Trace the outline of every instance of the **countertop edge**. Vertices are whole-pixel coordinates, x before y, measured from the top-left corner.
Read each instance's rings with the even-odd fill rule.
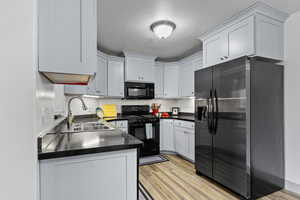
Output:
[[[130,149],[139,148],[144,144],[141,143],[139,144],[121,145],[117,145],[105,147],[99,147],[87,149],[82,149],[67,151],[54,152],[46,153],[42,153],[38,154],[38,160],[43,160],[60,158],[67,157],[84,155],[89,154],[93,154],[100,153],[117,151]]]

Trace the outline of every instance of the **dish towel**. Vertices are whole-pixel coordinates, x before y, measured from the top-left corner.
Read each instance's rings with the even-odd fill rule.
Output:
[[[153,131],[152,124],[150,123],[148,123],[144,126],[146,126],[146,139],[152,139],[153,137]]]

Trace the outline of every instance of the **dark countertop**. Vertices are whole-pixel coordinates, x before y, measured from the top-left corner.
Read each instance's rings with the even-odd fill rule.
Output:
[[[165,118],[160,118],[163,119],[176,119],[181,120],[194,122],[195,121],[195,117],[193,113],[181,113],[177,116],[172,116]]]
[[[195,118],[194,113],[181,113],[177,116],[174,116],[170,115],[170,117],[165,118],[161,117],[160,119],[176,119],[181,120],[194,122],[195,120]],[[120,114],[118,114],[116,118],[108,118],[105,120],[110,121],[127,120],[128,120],[128,116]],[[94,118],[96,121],[96,115],[82,115],[80,116],[76,116],[75,120],[76,122],[76,119],[81,121],[85,119],[91,120],[89,119]]]
[[[143,142],[134,137],[130,135],[125,133],[118,129],[109,130],[94,132],[67,133],[63,134],[59,133],[51,133],[44,136],[41,140],[40,148],[38,154],[38,159],[40,160],[56,158],[87,154],[104,152],[122,150],[130,149],[135,148],[139,148],[142,146]]]

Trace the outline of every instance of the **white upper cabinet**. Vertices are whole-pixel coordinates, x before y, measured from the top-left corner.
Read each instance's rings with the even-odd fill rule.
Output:
[[[39,61],[39,71],[46,72],[51,72],[69,74],[84,74],[91,75],[95,72],[97,52],[97,41],[96,0],[39,0],[38,5],[38,19],[39,23],[38,26]]]
[[[194,95],[194,75],[195,71],[202,68],[202,52],[200,52],[193,54],[193,55],[182,60],[181,59],[180,66],[180,71],[179,78],[180,82],[179,87],[179,96],[182,97],[193,97]]]
[[[97,65],[96,71],[93,78],[90,82],[88,86],[88,94],[92,95],[103,96],[107,96],[107,56],[104,54],[98,52]]]
[[[125,81],[144,82],[155,82],[154,75],[155,58],[156,57],[139,55],[126,52],[125,53]]]
[[[157,62],[156,64],[155,62],[155,68],[154,72],[156,73],[154,73],[155,79],[155,98],[162,98],[164,95],[164,63]]]
[[[180,80],[182,80],[179,85],[179,95],[182,97],[190,97],[194,96],[194,68],[193,63],[189,62],[190,63],[185,63],[181,65],[180,72]]]
[[[229,28],[227,33],[228,41],[228,53],[225,55],[227,56],[231,59],[237,58],[246,55],[253,55],[255,54],[254,45],[254,18],[253,16],[248,18]]]
[[[206,66],[209,66],[220,63],[223,61],[225,56],[229,57],[228,56],[228,46],[226,33],[220,33],[208,39],[203,41],[203,55],[204,62]]]
[[[175,62],[173,63],[166,63],[164,69],[164,97],[167,98],[178,98],[179,96],[179,86],[182,82],[181,80],[179,85],[179,63]]]
[[[280,60],[283,60],[284,50],[283,40],[283,36],[284,24],[281,22],[275,20],[271,20],[267,17],[262,15],[257,15],[256,18],[256,41],[257,54],[263,57],[278,58],[280,58]]]
[[[200,38],[203,42],[203,56],[204,66],[207,67],[234,59],[243,56],[258,56],[273,59],[278,61],[283,60],[283,25],[287,15],[262,3],[256,3],[251,7],[244,11],[242,13],[231,18],[231,20],[227,21],[221,26],[219,26],[211,32],[207,33]]]
[[[113,97],[124,97],[124,60],[125,59],[116,57],[108,56],[108,96]]]

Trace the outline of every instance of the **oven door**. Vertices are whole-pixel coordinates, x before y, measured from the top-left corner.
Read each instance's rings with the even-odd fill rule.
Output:
[[[141,150],[141,155],[144,156],[156,155],[160,153],[159,146],[159,140],[160,142],[159,133],[159,123],[140,123],[136,122],[138,123],[130,123],[129,126],[129,134],[133,135],[135,137],[144,142],[144,144]]]

